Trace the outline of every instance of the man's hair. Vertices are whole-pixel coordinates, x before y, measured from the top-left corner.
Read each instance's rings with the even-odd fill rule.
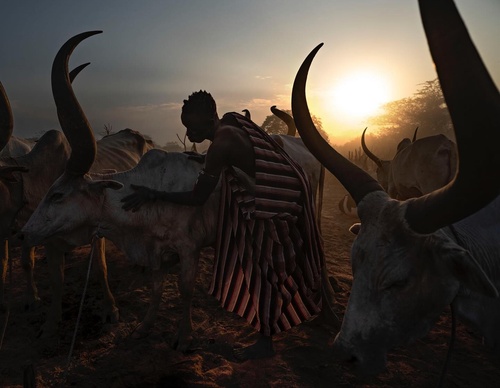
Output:
[[[216,103],[211,94],[205,91],[200,90],[200,91],[192,93],[187,100],[184,100],[184,104],[182,108],[182,114],[190,114],[195,112],[199,114],[208,115],[213,116],[216,112]]]

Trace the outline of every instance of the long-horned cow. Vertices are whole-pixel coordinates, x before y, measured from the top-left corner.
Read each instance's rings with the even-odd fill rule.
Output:
[[[376,373],[385,367],[387,350],[425,336],[447,305],[451,305],[458,315],[482,334],[488,343],[497,344],[500,339],[500,302],[498,290],[500,286],[500,200],[499,196],[500,174],[500,154],[495,150],[500,140],[500,95],[482,61],[452,0],[419,0],[420,12],[430,50],[454,126],[459,156],[459,168],[453,180],[443,188],[421,197],[402,201],[391,199],[376,180],[344,158],[324,141],[314,127],[306,102],[305,89],[308,70],[319,46],[311,52],[298,71],[292,92],[292,108],[297,126],[306,145],[316,156],[343,184],[357,203],[361,225],[352,248],[353,284],[342,326],[334,342],[334,349],[347,360],[354,361],[363,372]]]
[[[86,33],[69,40],[61,49],[54,62],[53,79],[53,93],[60,116],[60,124],[71,143],[73,152],[65,172],[52,186],[22,230],[25,240],[34,245],[48,240],[63,239],[79,245],[91,236],[81,231],[98,233],[108,239],[125,252],[130,261],[151,268],[153,287],[152,300],[147,313],[137,331],[141,334],[149,330],[154,321],[162,295],[164,270],[175,263],[180,262],[179,286],[184,310],[172,345],[183,351],[189,346],[192,329],[191,304],[197,272],[200,249],[215,244],[221,188],[217,187],[203,206],[185,206],[167,202],[146,203],[140,212],[128,212],[123,209],[121,199],[132,192],[131,185],[140,185],[163,191],[187,191],[192,189],[203,166],[186,154],[152,150],[145,154],[135,168],[124,172],[102,175],[87,175],[95,156],[95,142],[91,129],[66,77],[68,57],[75,46],[90,34]],[[241,181],[251,191],[255,182],[241,172]],[[61,107],[61,101],[68,101],[72,106]],[[71,110],[74,115],[63,114],[64,110]],[[141,231],[141,239],[137,240],[137,231]]]
[[[365,153],[377,166],[377,179],[392,198],[403,200],[424,195],[444,186],[452,180],[456,172],[457,164],[457,153],[456,144],[444,135],[440,134],[426,137],[415,140],[405,139],[399,143],[396,154],[392,160],[384,160],[379,158],[367,148],[364,129],[361,139],[362,147]]]
[[[53,182],[64,172],[71,153],[71,147],[63,133],[55,130],[50,130],[43,135],[29,153],[23,156],[0,160],[0,184],[2,188],[0,211],[1,226],[0,235],[5,238],[20,230],[29,218]],[[121,171],[127,170],[135,166],[143,154],[152,148],[145,138],[137,132],[127,129],[105,137],[98,142],[96,162],[93,166],[93,172],[106,170]],[[62,287],[64,275],[64,253],[75,246],[62,239],[45,243],[46,252],[51,279],[52,299],[46,321],[42,329],[42,335],[47,336],[55,335],[62,314],[61,309]],[[104,240],[99,238],[96,242],[98,257],[98,275],[104,291],[103,308],[103,316],[107,319],[115,320],[118,316],[118,310],[108,285],[104,249]],[[31,303],[39,300],[33,274],[34,262],[34,244],[22,241],[21,262],[26,274],[28,302]],[[7,254],[2,260],[2,289],[7,261]],[[72,81],[77,72],[83,68],[86,64],[70,72],[69,81]],[[88,240],[79,245],[87,244]]]

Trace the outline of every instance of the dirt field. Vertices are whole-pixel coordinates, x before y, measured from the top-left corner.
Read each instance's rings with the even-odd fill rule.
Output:
[[[38,387],[66,386],[83,387],[386,387],[436,387],[446,354],[451,324],[448,312],[444,313],[430,334],[415,344],[394,350],[389,354],[388,371],[376,377],[360,379],[349,366],[332,360],[330,349],[336,330],[313,320],[275,338],[276,355],[270,359],[238,363],[232,355],[232,345],[252,343],[256,334],[242,319],[221,309],[215,299],[207,294],[212,268],[212,249],[203,252],[193,307],[193,315],[196,338],[190,351],[185,354],[172,350],[169,344],[181,314],[176,274],[170,275],[164,294],[160,314],[151,335],[142,339],[133,339],[129,335],[145,314],[149,302],[148,276],[141,268],[130,265],[122,253],[109,243],[107,247],[109,281],[121,314],[120,323],[104,325],[97,314],[101,292],[96,280],[90,281],[70,366],[66,366],[88,264],[89,247],[76,249],[67,256],[63,319],[59,341],[38,340],[36,335],[43,321],[50,297],[46,260],[42,249],[37,252],[36,278],[42,303],[37,309],[25,311],[21,287],[24,283],[16,249],[11,253],[15,257],[13,274],[12,307],[0,356],[0,387],[18,387],[23,385],[23,372],[33,366]],[[343,290],[337,293],[337,313],[342,316],[346,305],[352,280],[349,253],[353,237],[348,230],[354,219],[340,213],[336,205],[345,192],[336,179],[327,175],[322,227],[329,272],[337,278]],[[497,387],[500,380],[499,359],[490,354],[479,338],[459,322],[455,349],[444,387]],[[5,314],[0,313],[0,325],[5,321]]]

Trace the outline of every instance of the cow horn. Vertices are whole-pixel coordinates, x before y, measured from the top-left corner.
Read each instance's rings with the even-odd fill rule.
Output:
[[[52,68],[52,90],[59,120],[62,129],[72,149],[71,155],[67,163],[66,170],[71,173],[78,175],[83,175],[88,172],[93,163],[96,153],[96,142],[90,125],[72,89],[68,72],[68,64],[70,55],[78,44],[85,39],[89,37],[102,32],[103,31],[89,31],[77,35],[71,38],[61,47],[54,60]]]
[[[296,126],[304,143],[313,154],[328,170],[334,174],[349,192],[357,204],[368,194],[375,191],[384,191],[379,183],[366,172],[346,159],[328,144],[314,126],[308,107],[306,98],[305,89],[308,71],[314,57],[323,44],[321,44],[314,48],[304,61],[299,70],[295,78],[292,93],[292,111]]]
[[[375,162],[378,167],[382,168],[382,160],[375,155],[370,151],[366,145],[365,140],[365,133],[367,129],[367,126],[363,131],[361,139],[361,143],[363,150],[368,157],[374,162]]]
[[[498,196],[500,181],[500,155],[495,148],[500,141],[500,95],[470,37],[466,27],[455,5],[452,0],[419,0],[419,4],[423,25],[446,103],[454,126],[459,156],[459,169],[453,181],[442,189],[409,202],[406,214],[407,221],[414,230],[421,233],[430,233],[442,227],[458,221],[478,211]]]
[[[293,117],[291,116],[287,113],[286,112],[279,109],[274,105],[270,107],[270,109],[272,113],[282,120],[286,124],[288,129],[287,134],[291,136],[295,136],[297,131]]]
[[[12,134],[13,128],[13,117],[9,101],[7,95],[3,86],[0,81],[0,152],[6,146]]]
[[[91,63],[89,62],[82,64],[73,69],[69,74],[70,83],[72,83],[78,74],[86,67]]]
[[[417,126],[414,132],[413,138],[412,139],[412,143],[414,143],[415,142],[417,138],[417,134],[419,127]]]

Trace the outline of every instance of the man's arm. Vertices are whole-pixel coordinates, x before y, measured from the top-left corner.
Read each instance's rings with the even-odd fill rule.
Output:
[[[177,192],[165,192],[152,189],[143,186],[131,185],[135,192],[123,198],[120,202],[124,202],[123,209],[135,211],[139,210],[142,205],[149,202],[159,201],[167,201],[178,204],[192,206],[198,206],[204,204],[217,185],[221,172],[227,161],[228,141],[231,137],[223,137],[214,140],[206,155],[206,161],[205,168],[201,171],[195,184],[191,191]]]
[[[123,198],[122,198],[121,202],[125,202],[122,207],[125,210],[131,210],[134,212],[140,209],[143,204],[158,201],[166,201],[182,205],[195,206],[203,205],[215,188],[218,182],[219,177],[207,174],[202,170],[192,191],[176,192],[165,192],[156,190],[143,186],[133,185],[132,183],[131,187],[135,192]]]

